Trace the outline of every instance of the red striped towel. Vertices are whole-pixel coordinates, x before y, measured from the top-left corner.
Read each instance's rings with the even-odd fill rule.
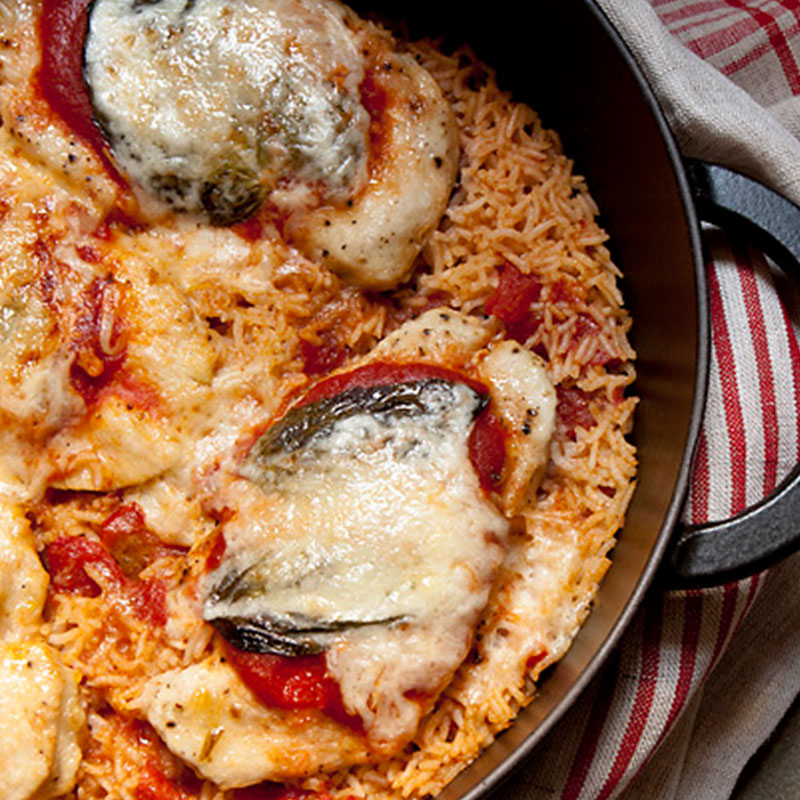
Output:
[[[516,800],[622,798],[626,800],[728,799],[746,761],[774,728],[800,689],[800,558],[794,556],[767,573],[713,590],[650,593],[614,655],[579,701],[541,745],[506,793]],[[639,60],[662,103],[683,153],[726,164],[762,180],[800,204],[800,0],[599,0],[603,8]],[[796,289],[775,278],[764,257],[732,233],[706,227],[703,232],[708,257],[707,270],[712,327],[712,357],[707,406],[684,517],[689,523],[726,518],[764,497],[800,458],[800,305]]]

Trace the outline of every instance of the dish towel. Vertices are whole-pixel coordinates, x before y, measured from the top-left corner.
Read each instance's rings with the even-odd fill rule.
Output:
[[[619,798],[623,800],[722,800],[729,798],[744,765],[774,729],[800,691],[800,556],[794,556],[766,573],[713,590],[651,591],[613,656],[504,792],[514,800]],[[660,101],[683,154],[725,164],[766,183],[800,205],[800,0],[597,0],[646,73]],[[703,230],[712,325],[712,356],[708,397],[684,518],[691,523],[726,518],[764,497],[800,459],[800,306],[796,289],[774,275],[763,256],[735,234],[708,227]]]

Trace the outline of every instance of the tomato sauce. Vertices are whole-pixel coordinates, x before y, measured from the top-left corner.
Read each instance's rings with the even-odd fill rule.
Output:
[[[80,300],[80,310],[74,325],[71,346],[76,353],[76,357],[70,368],[70,381],[74,390],[83,398],[87,406],[94,404],[102,391],[113,382],[124,362],[126,355],[124,346],[122,325],[119,315],[115,314],[111,338],[116,350],[113,354],[105,351],[101,344],[101,328],[103,324],[104,304],[110,283],[105,279],[96,277],[84,291]]]
[[[133,580],[127,577],[109,551],[102,543],[81,536],[77,537],[60,537],[47,546],[44,553],[44,559],[50,576],[52,592],[74,594],[87,597],[98,597],[104,590],[86,570],[87,566],[102,579],[106,589],[132,611],[136,617],[157,627],[163,627],[167,622],[166,591],[163,582],[157,579]]]
[[[42,57],[37,79],[40,92],[55,113],[61,117],[73,133],[89,145],[99,157],[113,179],[124,187],[126,183],[109,158],[106,142],[100,130],[95,123],[88,91],[83,76],[83,51],[88,22],[87,11],[92,0],[42,0],[42,10],[39,23],[39,33]]]
[[[49,544],[45,551],[45,559],[50,576],[52,589],[57,592],[93,597],[100,596],[101,587],[85,572],[85,567],[89,565],[98,572],[112,585],[123,585],[124,576],[111,555],[101,543],[83,537],[62,537]]]
[[[339,686],[327,673],[327,668],[324,654],[291,658],[271,654],[249,653],[241,651],[226,643],[225,648],[229,660],[244,682],[265,706],[290,710],[319,710],[336,721],[363,733],[363,728],[360,717],[348,714],[344,706]]]
[[[113,394],[131,406],[154,413],[160,405],[160,398],[154,390],[136,378],[125,369],[126,353],[126,333],[124,321],[117,308],[107,309],[112,282],[105,278],[95,278],[83,292],[79,300],[79,308],[73,328],[70,346],[76,357],[70,367],[70,383],[74,391],[81,396],[88,409],[96,405],[106,394]],[[104,349],[101,339],[104,316],[107,312],[114,314],[109,343],[112,353]]]
[[[375,70],[369,70],[365,75],[359,87],[361,103],[369,115],[370,119],[369,135],[370,145],[370,162],[374,164],[382,158],[385,152],[387,141],[387,126],[389,122],[386,112],[389,100],[388,96],[385,90],[375,78]]]
[[[503,479],[506,452],[505,445],[508,433],[499,418],[492,412],[491,407],[486,407],[475,421],[468,440],[468,449],[471,462],[479,478],[483,490],[487,492],[498,489]]]

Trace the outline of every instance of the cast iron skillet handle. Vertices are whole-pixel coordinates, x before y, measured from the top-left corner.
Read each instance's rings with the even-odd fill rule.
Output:
[[[717,585],[754,574],[800,548],[800,463],[771,495],[756,505],[725,521],[694,526],[678,525],[668,564],[670,584],[681,588]],[[691,159],[684,160],[699,219],[731,230],[740,231],[766,254],[790,277],[800,283],[800,208],[765,186],[726,168]]]

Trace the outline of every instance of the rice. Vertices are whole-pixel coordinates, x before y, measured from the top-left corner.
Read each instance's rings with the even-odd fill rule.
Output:
[[[636,465],[633,447],[627,440],[637,400],[626,393],[635,378],[634,354],[627,337],[631,323],[618,288],[619,270],[612,263],[595,205],[554,132],[544,128],[535,112],[499,89],[493,73],[464,49],[447,56],[431,41],[406,45],[408,50],[434,76],[453,105],[460,131],[462,158],[459,183],[440,226],[427,243],[410,285],[380,297],[349,288],[329,272],[277,243],[253,261],[244,249],[235,274],[207,254],[217,248],[238,259],[233,235],[199,233],[185,244],[179,233],[135,232],[119,236],[120,274],[147,278],[185,297],[213,346],[216,362],[215,389],[227,397],[224,413],[271,413],[285,397],[305,383],[303,348],[339,343],[345,365],[368,352],[385,335],[422,310],[442,304],[479,316],[498,286],[501,266],[508,264],[542,284],[524,346],[546,357],[550,377],[559,390],[559,418],[548,467],[535,503],[523,509],[506,563],[480,623],[473,650],[407,747],[392,759],[298,781],[297,787],[338,797],[423,798],[438,793],[534,699],[539,674],[562,657],[589,611],[633,491]],[[155,765],[185,799],[234,800],[235,795],[195,778],[147,729],[130,722],[142,687],[151,676],[202,661],[216,646],[210,627],[190,613],[192,579],[203,572],[203,547],[160,557],[141,577],[162,580],[169,596],[170,620],[164,628],[146,624],[134,604],[54,592],[47,607],[43,634],[78,678],[88,711],[88,734],[75,797],[85,800],[151,800],[139,778]],[[120,501],[110,496],[47,498],[30,511],[40,551],[60,535],[93,537]],[[115,296],[102,318],[103,345],[113,350]],[[213,533],[214,521],[201,515],[192,519],[201,544]],[[202,433],[211,442],[223,420],[211,417]],[[89,567],[89,575],[102,589],[109,577]],[[543,564],[553,585],[541,587]]]

